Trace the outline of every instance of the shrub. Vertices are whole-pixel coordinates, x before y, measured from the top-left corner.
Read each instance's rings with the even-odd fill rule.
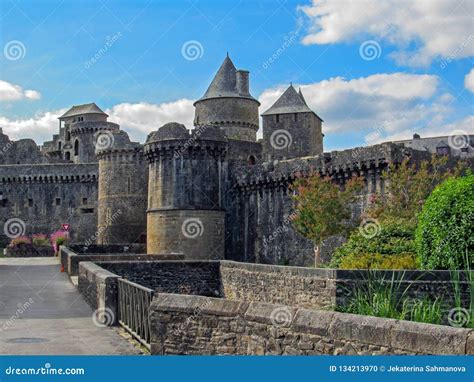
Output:
[[[43,234],[34,234],[32,237],[32,243],[35,245],[41,246],[45,246],[49,245],[49,240],[47,235]]]
[[[336,250],[331,261],[331,266],[336,268],[351,269],[416,269],[418,265],[415,247],[414,238],[415,225],[409,221],[402,220],[394,221],[387,221],[379,223],[378,232],[374,237],[369,238],[363,230],[356,230],[351,233],[347,242]]]
[[[15,247],[26,244],[31,244],[31,241],[29,237],[25,236],[19,236],[19,237],[12,239],[9,245],[9,247]]]
[[[416,248],[418,257],[422,267],[429,269],[467,269],[474,262],[474,175],[470,174],[464,177],[448,179],[437,187],[428,198],[418,219],[419,223],[416,232]]]
[[[51,236],[51,242],[53,246],[55,253],[59,253],[59,247],[68,243],[68,237],[66,233],[62,231],[55,231]]]

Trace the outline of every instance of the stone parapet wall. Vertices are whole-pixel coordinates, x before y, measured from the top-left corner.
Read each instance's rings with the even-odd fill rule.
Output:
[[[232,300],[256,301],[291,305],[297,303],[300,307],[313,308],[330,307],[336,305],[336,282],[333,269],[320,269],[297,267],[274,266],[259,264],[241,263],[230,261],[221,261],[220,274],[222,289],[225,297]]]
[[[4,255],[8,257],[50,257],[54,256],[54,251],[52,246],[40,246],[32,244],[23,244],[18,246],[12,247],[6,247],[4,250]]]
[[[118,305],[117,296],[118,288],[117,281],[120,277],[91,262],[80,262],[79,267],[78,288],[80,293],[92,309],[96,310],[100,313],[110,312],[108,314],[107,324],[112,325],[116,324],[118,318],[117,309]]]
[[[151,354],[157,355],[180,354],[200,355],[204,354],[261,355],[305,355],[434,354],[474,354],[474,334],[473,330],[333,312],[254,302],[250,303],[198,296],[163,294],[156,294],[151,306]]]

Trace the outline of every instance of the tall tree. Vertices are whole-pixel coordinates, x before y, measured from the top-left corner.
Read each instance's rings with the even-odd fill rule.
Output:
[[[350,202],[353,201],[356,195],[364,186],[364,180],[360,177],[353,177],[345,185],[344,190],[340,190],[339,186],[333,183],[330,177],[322,177],[318,174],[313,172],[307,177],[301,177],[294,181],[290,188],[292,192],[295,205],[295,214],[292,222],[296,230],[314,243],[315,257],[315,265],[320,265],[320,250],[322,241],[331,236],[343,233],[348,229],[347,221],[351,218]]]

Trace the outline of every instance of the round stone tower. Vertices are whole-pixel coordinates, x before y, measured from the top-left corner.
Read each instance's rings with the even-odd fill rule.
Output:
[[[259,121],[258,108],[260,104],[249,92],[249,72],[245,70],[237,70],[228,55],[218,71],[203,97],[198,100],[194,103],[195,109],[195,115],[194,124],[196,127],[207,126],[218,126],[224,131],[225,136],[229,139],[255,142],[258,129]]]
[[[143,153],[143,147],[139,143],[131,142],[127,134],[123,131],[116,131],[112,132],[105,132],[97,136],[97,145],[96,154],[99,161],[99,174],[98,227],[97,244],[146,243],[146,218],[148,175],[147,167]]]
[[[177,123],[169,123],[149,135],[145,147],[145,155],[149,163],[149,183],[147,221],[147,252],[151,254],[171,252],[181,252],[189,259],[221,259],[224,255],[225,212],[222,207],[224,183],[223,178],[223,166],[227,145],[223,132],[217,127],[206,127],[189,134],[185,126]]]

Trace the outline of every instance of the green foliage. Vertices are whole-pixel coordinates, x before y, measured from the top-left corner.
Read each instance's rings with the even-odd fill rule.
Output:
[[[349,313],[413,321],[436,324],[441,324],[442,320],[442,308],[439,299],[431,300],[429,298],[415,299],[407,297],[408,287],[402,288],[403,276],[398,280],[393,279],[387,280],[380,278],[375,274],[369,273],[368,279],[357,287],[350,298],[346,306],[338,308],[338,310]]]
[[[414,237],[415,225],[410,220],[387,221],[380,223],[379,231],[374,237],[368,238],[364,232],[359,229],[355,230],[351,233],[347,242],[342,246],[337,248],[331,260],[331,266],[336,268],[349,269],[416,269],[418,265],[415,248]]]
[[[421,210],[425,201],[437,185],[447,179],[454,176],[458,176],[465,171],[466,167],[464,162],[459,161],[453,169],[449,169],[447,166],[448,157],[442,157],[433,155],[430,161],[423,161],[417,165],[409,163],[409,159],[404,160],[400,165],[390,164],[388,170],[383,173],[383,178],[390,187],[388,195],[377,195],[370,213],[370,215],[382,220],[389,219],[400,219],[416,221],[416,216]]]
[[[434,190],[427,200],[419,217],[419,223],[416,233],[416,248],[421,265],[428,269],[464,269],[471,268],[474,260],[474,175],[470,174],[464,177],[448,179]]]
[[[346,230],[345,220],[349,219],[351,215],[349,204],[357,192],[363,188],[363,180],[360,178],[353,178],[347,183],[344,191],[341,191],[337,185],[332,182],[331,178],[327,177],[324,178],[313,172],[310,176],[297,179],[289,188],[294,194],[293,198],[295,202],[295,216],[292,222],[297,231],[317,245],[330,236],[338,234]]]
[[[46,246],[50,245],[50,242],[48,236],[44,234],[36,234],[32,236],[32,244],[40,246]]]
[[[25,236],[18,236],[20,237],[13,238],[9,244],[9,247],[13,248],[19,246],[27,244],[31,244],[31,240],[29,237]]]

